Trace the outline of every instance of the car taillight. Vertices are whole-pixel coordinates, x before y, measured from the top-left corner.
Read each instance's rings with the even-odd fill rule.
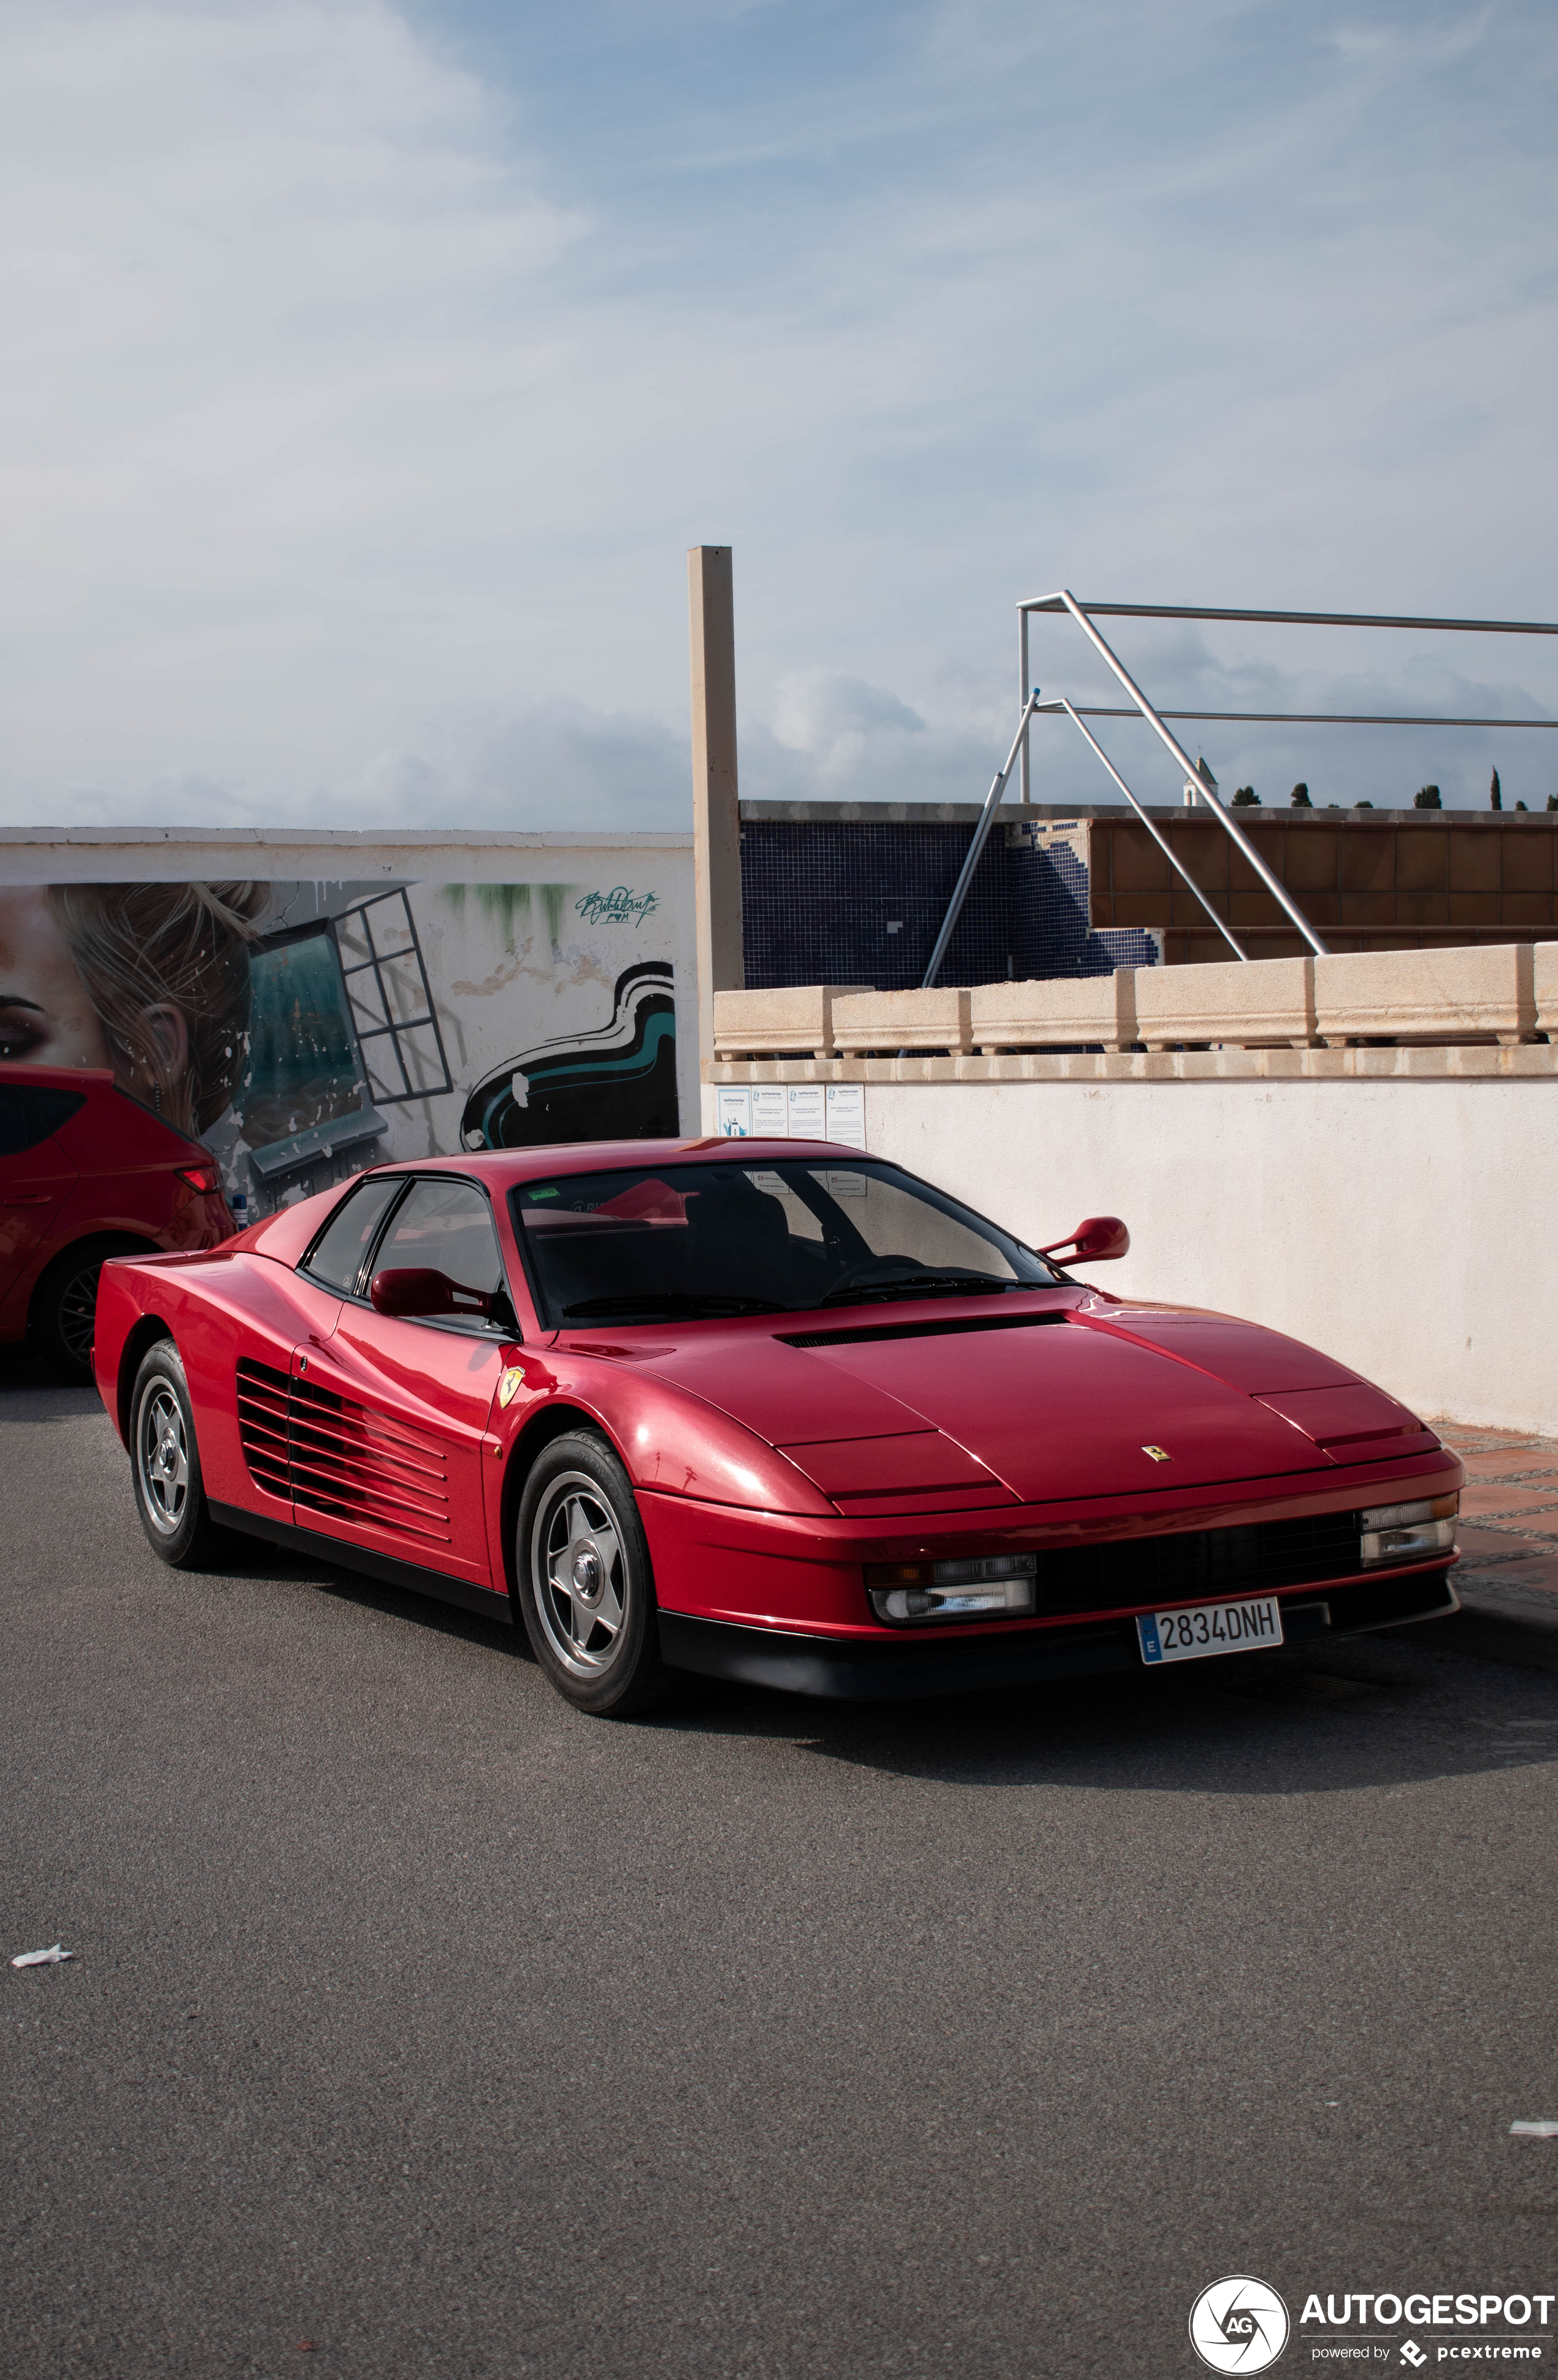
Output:
[[[214,1164],[175,1168],[178,1177],[199,1192],[208,1194],[217,1191],[220,1185],[219,1173]]]

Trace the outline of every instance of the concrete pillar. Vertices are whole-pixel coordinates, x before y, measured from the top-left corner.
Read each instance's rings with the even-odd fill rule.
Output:
[[[738,805],[731,549],[700,545],[688,552],[696,937],[700,1067],[713,1056],[713,992],[745,988]]]

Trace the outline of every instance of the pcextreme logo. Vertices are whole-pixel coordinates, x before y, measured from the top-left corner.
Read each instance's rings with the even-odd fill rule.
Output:
[[[1284,2300],[1268,2284],[1252,2276],[1223,2277],[1201,2291],[1190,2311],[1189,2332],[1192,2346],[1202,2362],[1218,2374],[1258,2374],[1267,2369],[1283,2351],[1289,2334],[1289,2318]]]

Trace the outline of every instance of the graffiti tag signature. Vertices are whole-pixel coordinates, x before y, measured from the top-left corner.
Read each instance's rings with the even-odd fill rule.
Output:
[[[641,928],[643,919],[660,906],[657,895],[652,891],[638,894],[627,886],[619,885],[608,892],[591,891],[575,902],[576,910],[585,922],[633,923]]]

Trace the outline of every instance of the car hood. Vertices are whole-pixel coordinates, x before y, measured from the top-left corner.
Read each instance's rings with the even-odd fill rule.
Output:
[[[834,1500],[859,1510],[860,1497],[909,1496],[916,1477],[943,1499],[981,1481],[1024,1502],[1208,1486],[1328,1468],[1335,1462],[1429,1451],[1438,1444],[1408,1411],[1348,1370],[1293,1341],[1232,1318],[1183,1309],[1126,1306],[1086,1296],[1076,1302],[1001,1313],[882,1315],[880,1310],[782,1334],[747,1330],[668,1351],[655,1370],[724,1410],[785,1453]]]

